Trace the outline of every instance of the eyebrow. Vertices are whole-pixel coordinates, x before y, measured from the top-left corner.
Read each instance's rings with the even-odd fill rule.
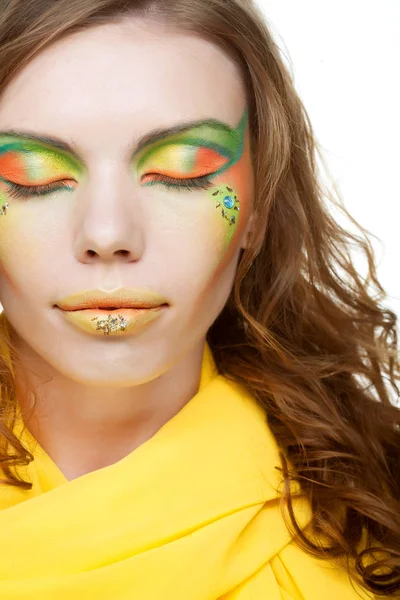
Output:
[[[131,149],[131,154],[136,154],[143,148],[155,142],[173,135],[186,132],[199,127],[208,127],[215,130],[234,131],[236,130],[225,123],[216,119],[207,119],[194,121],[184,124],[162,129],[156,129],[144,135],[135,143]],[[27,130],[12,129],[0,130],[0,136],[8,136],[43,143],[64,151],[70,154],[80,161],[82,160],[73,146],[56,137],[40,135]]]

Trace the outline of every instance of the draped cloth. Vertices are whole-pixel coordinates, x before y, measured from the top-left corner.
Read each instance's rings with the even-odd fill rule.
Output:
[[[295,544],[285,525],[279,508],[280,462],[277,444],[269,428],[265,412],[247,390],[218,373],[210,347],[205,344],[199,389],[192,399],[148,440],[118,462],[69,481],[24,426],[20,417],[14,431],[35,457],[29,465],[16,467],[25,480],[32,482],[32,490],[25,490],[0,484],[0,599],[15,600],[265,600],[356,600],[373,597],[352,583],[345,571],[324,560],[313,558]],[[302,527],[306,527],[312,516],[305,498],[295,500],[296,515]]]

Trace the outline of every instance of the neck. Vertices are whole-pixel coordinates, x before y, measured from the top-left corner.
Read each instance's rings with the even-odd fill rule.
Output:
[[[75,381],[55,370],[21,341],[15,343],[20,361],[14,365],[18,400],[24,422],[31,433],[50,457],[66,472],[80,474],[110,464],[123,457],[150,438],[186,404],[198,392],[200,381],[205,340],[202,340],[171,367],[154,378],[136,385],[121,385],[88,384]],[[32,402],[32,389],[35,394],[35,403]]]

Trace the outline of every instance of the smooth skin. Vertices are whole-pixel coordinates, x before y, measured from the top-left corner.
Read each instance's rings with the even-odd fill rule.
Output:
[[[69,480],[120,460],[153,435],[193,397],[198,388],[206,333],[225,305],[231,291],[241,248],[247,246],[253,220],[253,177],[247,125],[240,151],[230,164],[204,142],[196,128],[195,148],[179,148],[166,136],[169,149],[155,152],[151,143],[136,153],[137,143],[152,132],[212,119],[236,131],[246,110],[246,93],[237,67],[221,49],[200,38],[134,17],[121,23],[95,27],[60,40],[37,55],[6,88],[0,102],[0,204],[9,203],[6,215],[0,216],[0,299],[13,331],[13,339],[37,393],[37,408],[27,423],[29,430]],[[112,289],[122,286],[146,288],[164,295],[169,304],[162,317],[138,335],[127,337],[93,337],[72,326],[54,306],[57,300],[84,289]],[[210,188],[187,189],[154,180],[154,172],[169,177],[168,168],[175,177],[210,172]],[[30,186],[63,181],[64,188],[42,196],[17,197],[7,181]],[[70,146],[73,153],[41,142],[33,143],[20,135],[12,139],[4,132],[16,130],[59,139]],[[215,190],[223,201],[227,187],[234,191],[240,211],[217,206]],[[31,407],[29,395],[24,393],[22,373],[16,371],[23,414]],[[239,217],[231,223],[226,215]]]

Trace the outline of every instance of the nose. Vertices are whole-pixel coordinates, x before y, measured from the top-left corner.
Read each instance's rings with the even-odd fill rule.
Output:
[[[103,169],[102,173],[95,177],[88,178],[85,188],[79,191],[75,213],[73,217],[74,229],[74,249],[77,259],[82,262],[129,262],[139,260],[144,251],[145,231],[143,208],[140,198],[140,186],[134,182],[131,174],[122,172],[115,168],[111,170]]]

